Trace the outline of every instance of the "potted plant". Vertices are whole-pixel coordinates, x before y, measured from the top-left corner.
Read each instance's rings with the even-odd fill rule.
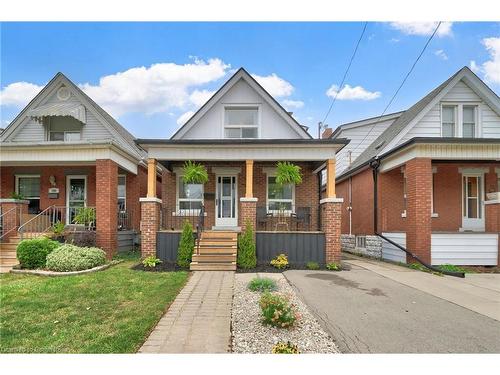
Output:
[[[205,167],[201,164],[196,163],[191,161],[186,161],[183,167],[183,181],[187,184],[205,184],[208,180],[208,173]]]
[[[95,212],[93,208],[87,207],[81,207],[77,212],[77,213],[73,219],[74,224],[84,225],[85,229],[89,229],[94,225],[95,221]]]
[[[295,185],[302,183],[302,175],[300,167],[289,162],[278,162],[277,164],[276,183],[280,185],[294,184]]]

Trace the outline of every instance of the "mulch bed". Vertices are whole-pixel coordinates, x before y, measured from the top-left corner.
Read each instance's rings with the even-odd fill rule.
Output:
[[[180,267],[175,263],[174,263],[163,262],[155,266],[154,268],[146,267],[141,263],[135,265],[131,267],[131,269],[139,271],[152,272],[163,272],[184,271],[189,271],[189,269],[184,268]]]

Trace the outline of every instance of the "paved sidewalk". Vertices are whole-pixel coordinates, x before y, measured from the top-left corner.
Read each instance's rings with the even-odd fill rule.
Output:
[[[139,351],[139,353],[226,353],[230,351],[230,337],[231,311],[234,280],[234,271],[196,271],[174,301],[165,314],[161,319]]]
[[[416,271],[403,267],[385,262],[352,256],[348,255],[344,261],[345,263],[358,266],[405,285],[453,303],[493,319],[500,321],[500,274],[466,274],[465,279],[458,278],[450,276],[438,276],[427,273]]]

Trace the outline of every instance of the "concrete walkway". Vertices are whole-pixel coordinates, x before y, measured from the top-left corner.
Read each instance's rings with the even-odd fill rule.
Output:
[[[231,311],[234,280],[234,271],[196,271],[171,305],[140,349],[138,353],[226,353],[230,351],[230,337]]]
[[[345,263],[358,266],[405,285],[450,302],[496,320],[500,322],[500,274],[466,274],[465,279],[458,278],[450,276],[438,276],[427,273],[417,271],[389,263],[348,255]]]

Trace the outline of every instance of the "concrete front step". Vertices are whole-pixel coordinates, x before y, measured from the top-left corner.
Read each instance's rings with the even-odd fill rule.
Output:
[[[194,254],[192,257],[192,261],[201,263],[204,262],[236,262],[236,254],[198,254]]]
[[[195,270],[204,271],[221,271],[223,270],[232,271],[236,270],[236,262],[226,263],[204,263],[192,262],[190,265],[190,270],[195,271]]]

